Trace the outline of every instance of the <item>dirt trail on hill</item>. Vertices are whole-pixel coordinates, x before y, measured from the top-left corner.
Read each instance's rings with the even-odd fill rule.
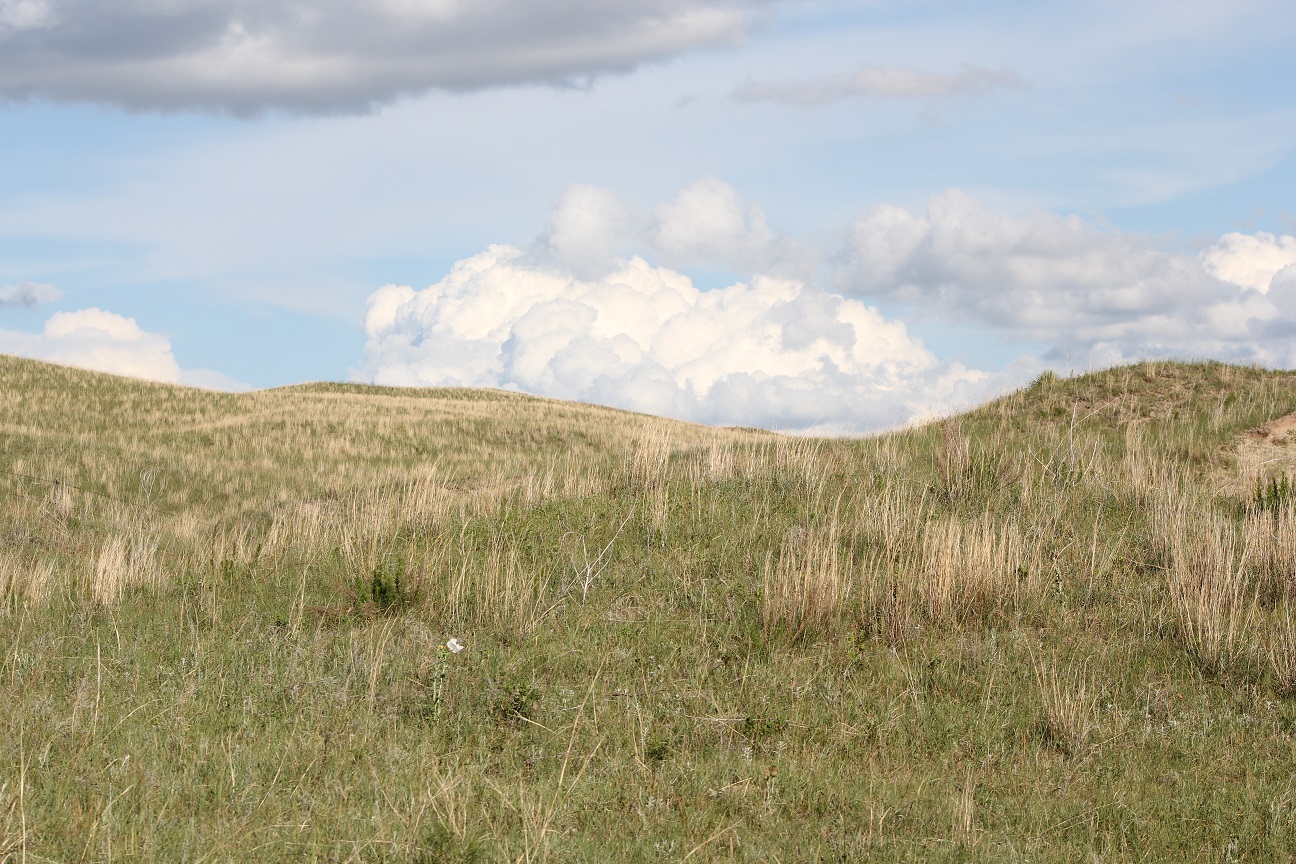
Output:
[[[1264,478],[1287,474],[1296,474],[1296,412],[1276,419],[1243,433],[1237,444],[1238,472],[1243,483],[1253,486],[1257,478]]]

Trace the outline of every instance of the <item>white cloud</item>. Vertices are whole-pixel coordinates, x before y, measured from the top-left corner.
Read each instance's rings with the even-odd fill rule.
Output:
[[[56,312],[47,320],[41,333],[37,334],[0,330],[0,351],[26,357],[120,375],[156,381],[227,390],[248,389],[244,385],[220,373],[203,369],[182,369],[175,359],[170,342],[163,336],[143,330],[134,319],[96,308],[89,308],[71,312]]]
[[[50,284],[23,282],[18,284],[0,286],[0,307],[17,305],[31,308],[42,303],[54,302],[62,298],[62,292]]]
[[[670,200],[649,211],[639,205],[628,203],[606,190],[589,184],[570,187],[557,201],[527,260],[553,266],[582,279],[600,278],[623,264],[628,250],[640,251],[674,269],[697,268],[735,272],[788,275],[805,273],[811,266],[812,253],[792,237],[776,234],[769,228],[764,211],[754,202],[744,202],[732,185],[708,176],[681,190]]]
[[[568,188],[552,209],[534,250],[536,259],[570,271],[581,278],[598,278],[616,266],[620,252],[635,240],[640,231],[641,216],[610,192],[597,186],[581,184]]]
[[[710,176],[682,190],[670,201],[658,208],[648,232],[648,238],[654,249],[676,266],[722,266],[745,272],[767,267],[776,240],[766,222],[766,215],[756,203],[743,203],[734,187]]]
[[[135,0],[4,0],[0,10],[0,95],[105,102],[132,108],[215,108],[243,114],[276,107],[308,112],[362,111],[402,95],[436,88],[459,91],[524,82],[570,86],[600,74],[622,72],[696,48],[737,42],[745,36],[756,0],[626,0],[614,3],[591,3],[586,0],[500,0],[488,3],[477,0],[335,0],[329,3],[302,4],[285,0],[233,3],[216,0],[169,3]]]
[[[1042,212],[1020,217],[987,211],[966,194],[953,190],[934,198],[924,215],[893,206],[874,207],[853,223],[842,259],[838,285],[847,294],[900,301],[955,321],[988,323],[1009,337],[1050,344],[1050,357],[1100,365],[1151,356],[1198,357],[1286,366],[1296,364],[1296,355],[1287,332],[1296,314],[1285,293],[1267,288],[1290,253],[1289,237],[1228,235],[1201,257],[1166,247],[1151,237],[1117,230],[1078,217]]]
[[[863,64],[852,72],[836,74],[801,82],[775,83],[750,82],[737,90],[734,97],[741,101],[770,101],[802,106],[813,106],[831,103],[857,96],[903,99],[929,99],[981,92],[992,89],[1024,89],[1025,84],[1016,73],[1005,69],[989,69],[965,63],[958,72],[953,74],[932,73],[906,67]]]
[[[1296,237],[1288,235],[1278,236],[1265,232],[1260,232],[1254,235],[1235,232],[1226,235],[1203,253],[1202,260],[1208,270],[1220,279],[1265,293],[1269,292],[1271,282],[1281,270],[1296,264]]]
[[[565,194],[533,249],[497,246],[458,262],[444,279],[424,290],[389,285],[370,296],[363,379],[385,384],[501,387],[702,421],[801,430],[856,432],[932,416],[989,396],[1045,366],[1084,369],[1164,355],[1296,367],[1296,266],[1285,263],[1293,242],[1268,235],[1229,235],[1201,254],[1084,218],[1045,212],[1018,216],[990,211],[957,189],[938,195],[922,213],[887,204],[868,209],[852,225],[838,255],[818,254],[818,266],[832,270],[836,293],[808,279],[769,275],[785,249],[814,265],[807,243],[772,233],[761,210],[719,181],[707,178],[650,212],[629,206],[603,191],[585,186]],[[1042,357],[1020,357],[998,374],[941,362],[906,327],[869,304],[881,299],[945,319],[957,339],[1030,343]],[[701,292],[679,268],[725,266],[757,276],[720,288]]]
[[[609,405],[697,421],[825,432],[851,432],[890,426],[984,396],[995,383],[985,374],[939,363],[899,322],[886,320],[872,307],[797,281],[760,276],[719,289],[700,292],[687,276],[636,257],[620,260],[614,270],[593,281],[531,263],[531,257],[515,247],[496,246],[457,263],[445,278],[424,290],[390,284],[371,295],[366,323],[367,342],[361,378],[378,384],[495,387]]]

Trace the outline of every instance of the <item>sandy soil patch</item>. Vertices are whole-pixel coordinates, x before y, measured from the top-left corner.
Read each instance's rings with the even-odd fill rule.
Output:
[[[1271,421],[1243,434],[1238,441],[1237,450],[1239,473],[1243,482],[1253,489],[1257,478],[1267,478],[1287,474],[1296,474],[1296,412]]]

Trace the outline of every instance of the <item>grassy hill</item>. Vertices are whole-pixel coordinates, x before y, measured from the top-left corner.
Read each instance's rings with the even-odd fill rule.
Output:
[[[312,385],[238,395],[166,387],[0,356],[0,861],[862,861],[1287,860],[1296,846],[1296,511],[1286,477],[1296,444],[1275,420],[1296,411],[1296,374],[1209,364],[1143,364],[1065,380],[1046,375],[1029,388],[952,420],[869,439],[817,441],[719,429],[505,393]]]

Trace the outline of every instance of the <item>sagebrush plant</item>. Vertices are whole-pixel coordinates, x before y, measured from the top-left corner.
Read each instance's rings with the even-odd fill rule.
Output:
[[[501,392],[316,385],[225,395],[133,381],[0,356],[0,729],[0,861],[635,861],[1190,860],[1227,853],[1243,860],[1282,860],[1296,844],[1289,764],[1296,724],[1293,503],[1257,493],[1256,479],[1287,472],[1286,438],[1253,432],[1296,410],[1296,375],[1216,364],[1145,363],[1067,379],[1054,375],[954,419],[857,440],[814,440],[703,426]]]

